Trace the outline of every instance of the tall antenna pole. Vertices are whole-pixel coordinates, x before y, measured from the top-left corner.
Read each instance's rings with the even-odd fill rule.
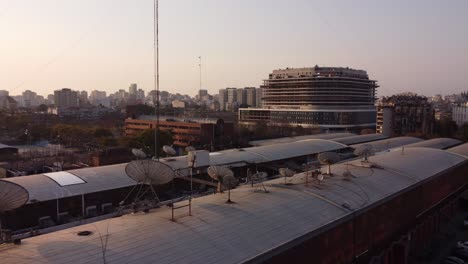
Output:
[[[158,151],[159,147],[158,137],[159,125],[160,104],[159,103],[159,25],[158,0],[154,0],[154,52],[155,68],[154,77],[156,96],[156,105],[155,109],[156,121],[156,125],[154,134],[155,144],[155,156],[158,161],[159,157]]]
[[[200,75],[199,78],[200,83],[199,86],[200,84],[199,90],[203,89],[202,88],[202,59],[200,55],[199,57],[199,72],[200,70],[199,75]],[[201,98],[200,99],[201,101]]]

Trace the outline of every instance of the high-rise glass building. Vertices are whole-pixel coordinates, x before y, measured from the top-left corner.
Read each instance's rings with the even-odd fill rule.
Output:
[[[321,67],[317,66],[306,68],[290,68],[274,70],[264,82],[262,86],[264,92],[261,98],[262,108],[239,108],[239,120],[242,125],[251,125],[261,122],[266,122],[271,125],[287,125],[309,127],[317,127],[327,130],[352,130],[364,128],[375,128],[376,122],[376,111],[375,106],[377,82],[369,78],[366,71],[340,67]]]

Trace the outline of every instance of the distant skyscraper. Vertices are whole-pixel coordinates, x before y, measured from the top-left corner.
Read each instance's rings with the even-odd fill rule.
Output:
[[[68,88],[62,88],[64,89],[54,91],[54,98],[55,106],[59,108],[78,107],[78,92],[72,90]]]
[[[129,94],[132,95],[136,95],[137,93],[138,87],[137,89],[137,84],[131,84],[129,88]]]
[[[226,104],[228,100],[228,94],[226,89],[220,89],[219,92],[219,98],[220,110],[222,111],[226,110]]]
[[[0,90],[0,97],[2,97],[9,96],[9,92],[5,90]]]
[[[261,87],[257,89],[256,90],[256,107],[260,107],[259,108],[263,106],[263,93],[264,89],[265,88]]]
[[[203,97],[208,95],[208,91],[203,89],[199,90],[198,96],[199,94],[199,96],[200,101]]]
[[[145,98],[145,91],[142,89],[138,89],[137,94],[137,100],[144,100]]]
[[[251,107],[256,107],[256,95],[257,89],[254,87],[247,87],[245,88],[244,88],[246,99],[246,104]]]
[[[239,106],[242,105],[246,105],[247,103],[247,97],[246,90],[241,88],[239,89],[237,89],[237,102]]]

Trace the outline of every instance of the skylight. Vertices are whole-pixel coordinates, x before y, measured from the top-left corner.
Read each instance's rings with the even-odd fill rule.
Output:
[[[44,176],[48,177],[54,181],[61,186],[66,186],[85,183],[85,181],[78,177],[68,172],[62,171],[61,172],[45,173]]]

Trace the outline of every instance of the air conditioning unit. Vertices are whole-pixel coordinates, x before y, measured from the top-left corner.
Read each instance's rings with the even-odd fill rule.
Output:
[[[101,210],[104,214],[108,214],[113,212],[114,211],[114,207],[113,207],[112,203],[105,203],[101,205]]]
[[[58,214],[58,222],[62,224],[70,222],[71,218],[68,212],[62,212]]]
[[[55,223],[50,216],[39,217],[38,222],[39,228],[46,228],[51,227],[56,225]]]
[[[91,217],[96,217],[97,215],[97,208],[94,204],[94,206],[90,206],[86,207],[85,212],[86,217],[90,218]]]

